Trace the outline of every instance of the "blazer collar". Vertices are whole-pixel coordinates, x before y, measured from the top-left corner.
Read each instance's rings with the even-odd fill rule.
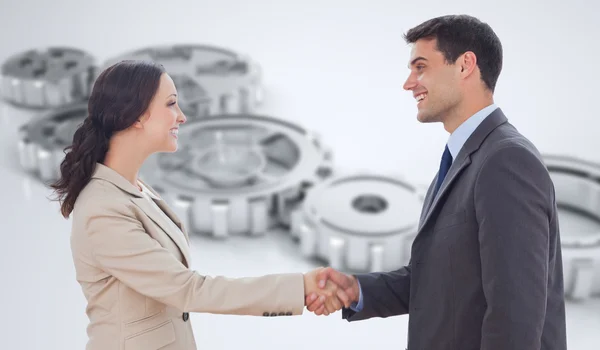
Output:
[[[136,197],[141,197],[143,196],[137,187],[132,184],[121,175],[114,170],[106,166],[101,163],[96,163],[96,165],[92,178],[101,179],[110,182],[124,191]]]
[[[437,176],[434,179],[427,193],[419,226],[419,232],[433,215],[434,210],[440,203],[441,199],[450,186],[460,174],[471,162],[471,155],[479,149],[481,145],[491,132],[499,126],[507,122],[507,118],[499,107],[486,118],[480,124],[469,137],[453,162],[435,198],[431,198],[433,189]]]
[[[467,157],[471,154],[478,150],[481,145],[487,136],[495,129],[502,124],[508,121],[502,110],[499,108],[497,108],[486,118],[482,121],[480,125],[476,128],[470,137],[468,138],[463,147],[465,152],[459,152],[456,159]]]
[[[114,170],[100,163],[96,163],[96,168],[91,178],[101,179],[110,182],[122,190],[132,195],[131,200],[171,238],[179,248],[185,259],[184,264],[188,267],[190,266],[191,256],[188,248],[189,242],[189,238],[185,227],[177,216],[161,198],[159,194],[151,187],[139,179],[137,180],[152,194],[151,198],[164,213],[166,217],[160,214],[143,195],[139,189]],[[183,235],[173,231],[168,222],[169,219],[180,229]]]

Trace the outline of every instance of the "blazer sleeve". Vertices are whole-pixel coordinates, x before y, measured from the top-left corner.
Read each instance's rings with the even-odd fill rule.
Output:
[[[401,315],[408,314],[409,310],[411,267],[410,261],[409,264],[397,270],[389,272],[378,272],[355,275],[359,282],[363,298],[363,309],[357,312],[349,308],[342,308],[342,318],[349,322],[369,319],[375,317],[384,318]]]
[[[482,281],[487,306],[481,330],[481,350],[519,349],[540,349],[542,345],[540,341],[545,321],[549,264],[549,253],[550,225],[554,204],[554,188],[550,177],[544,164],[532,151],[520,146],[504,146],[489,155],[481,169],[475,184],[474,196],[479,233]]]
[[[113,200],[103,205],[94,204],[98,209],[95,214],[87,217],[86,228],[92,256],[98,267],[141,294],[183,311],[205,313],[237,315],[262,316],[273,314],[302,315],[304,307],[304,279],[302,273],[274,274],[257,277],[235,278],[204,276],[186,267],[147,233],[128,203],[117,203]]]

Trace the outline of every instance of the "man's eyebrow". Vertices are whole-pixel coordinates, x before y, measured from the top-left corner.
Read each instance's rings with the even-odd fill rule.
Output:
[[[424,57],[420,56],[415,58],[414,58],[407,67],[410,69],[410,66],[414,65],[416,63],[421,60],[427,61],[428,60]]]

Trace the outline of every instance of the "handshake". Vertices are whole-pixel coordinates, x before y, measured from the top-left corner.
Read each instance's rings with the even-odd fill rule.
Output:
[[[324,315],[326,316],[339,310],[343,307],[348,308],[354,303],[358,302],[360,293],[358,282],[354,276],[344,274],[329,267],[325,268],[319,268],[304,274],[304,285],[305,305],[309,311],[313,312],[317,315]]]

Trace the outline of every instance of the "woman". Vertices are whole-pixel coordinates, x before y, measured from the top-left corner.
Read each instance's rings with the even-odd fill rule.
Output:
[[[267,316],[300,315],[305,307],[305,295],[318,291],[321,301],[335,293],[335,285],[329,285],[326,291],[317,287],[316,272],[266,275],[261,277],[236,279],[203,276],[190,269],[188,236],[180,221],[151,187],[138,180],[138,172],[145,159],[154,152],[173,152],[177,150],[178,127],[187,120],[178,106],[175,85],[162,66],[149,62],[123,61],[108,68],[97,78],[89,101],[88,116],[76,132],[73,141],[60,167],[61,177],[53,186],[61,203],[61,213],[66,219],[72,214],[71,244],[77,279],[88,302],[86,311],[90,321],[87,331],[89,338],[87,350],[130,349],[197,349],[187,312],[199,312],[221,314]],[[327,312],[334,312],[342,307],[336,297],[327,298]]]

